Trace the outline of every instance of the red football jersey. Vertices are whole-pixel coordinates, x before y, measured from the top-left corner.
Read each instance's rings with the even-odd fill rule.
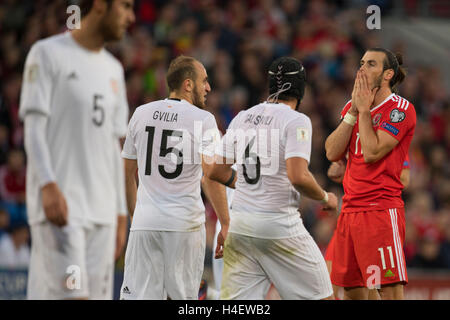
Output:
[[[348,160],[343,182],[344,192],[342,212],[367,211],[403,207],[404,203],[401,197],[403,186],[400,180],[400,175],[406,159],[416,124],[416,112],[412,103],[393,93],[380,104],[370,109],[374,131],[383,130],[399,141],[396,147],[381,159],[373,163],[365,163],[359,135],[359,126],[358,119],[354,126],[348,148]],[[352,105],[350,100],[341,112],[342,119]]]

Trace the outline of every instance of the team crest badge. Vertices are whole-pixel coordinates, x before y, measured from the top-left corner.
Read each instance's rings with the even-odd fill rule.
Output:
[[[379,123],[381,119],[382,114],[380,113],[379,113],[375,115],[372,119],[373,126],[377,126]]]
[[[111,87],[114,93],[117,94],[119,90],[118,88],[118,84],[116,80],[115,79],[111,79],[110,81],[111,85]]]
[[[392,123],[396,123],[400,122],[404,120],[406,116],[404,112],[402,112],[397,109],[393,109],[390,114],[390,120]]]

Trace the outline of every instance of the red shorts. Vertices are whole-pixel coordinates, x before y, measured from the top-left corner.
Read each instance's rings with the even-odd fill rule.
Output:
[[[336,230],[335,230],[326,250],[324,258],[327,261],[333,261],[334,250],[334,246],[336,235]]]
[[[340,214],[337,225],[333,249],[331,280],[334,285],[345,287],[360,287],[377,288],[381,285],[401,282],[405,285],[408,281],[405,264],[405,258],[403,248],[405,233],[405,225],[404,208],[397,208],[378,211],[350,212]]]

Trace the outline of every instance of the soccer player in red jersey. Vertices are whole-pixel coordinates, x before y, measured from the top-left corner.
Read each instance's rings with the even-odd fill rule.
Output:
[[[401,56],[382,48],[374,48],[368,50],[361,59],[352,94],[352,100],[347,103],[341,113],[343,120],[327,139],[325,145],[327,157],[330,161],[339,161],[348,151],[348,159],[343,181],[344,193],[342,208],[337,224],[331,280],[333,284],[344,287],[344,299],[368,299],[368,288],[378,288],[382,299],[403,299],[403,285],[408,282],[403,249],[405,232],[404,203],[401,197],[403,186],[400,179],[403,163],[406,157],[416,124],[416,115],[414,107],[410,102],[394,93],[396,87],[405,77]]]
[[[328,170],[327,174],[329,178],[333,181],[337,183],[342,183],[344,177],[346,165],[346,161],[340,160],[336,162],[332,162]],[[332,237],[329,242],[324,256],[326,263],[328,271],[331,276],[332,267],[332,263],[334,255],[334,246],[336,235],[336,229]],[[404,162],[403,163],[403,168],[401,172],[400,179],[402,184],[405,190],[409,186],[410,176],[410,171],[409,158],[408,153]],[[333,288],[333,292],[336,300],[341,300],[343,297],[343,288],[332,283]],[[380,296],[376,288],[369,290],[368,299],[371,300],[380,300]]]

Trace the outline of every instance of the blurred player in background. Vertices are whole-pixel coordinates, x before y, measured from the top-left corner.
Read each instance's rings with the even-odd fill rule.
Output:
[[[403,161],[406,157],[416,124],[416,116],[414,106],[407,100],[393,93],[396,87],[406,76],[402,66],[402,57],[382,48],[376,48],[367,50],[360,62],[360,68],[357,73],[351,99],[341,112],[343,120],[327,139],[325,144],[327,157],[330,161],[337,161],[343,158],[348,150],[348,161],[343,181],[344,193],[342,209],[338,221],[334,243],[334,253],[331,277],[333,284],[344,287],[344,299],[368,299],[368,288],[373,284],[381,286],[379,292],[382,299],[403,299],[403,285],[408,282],[403,247],[405,232],[404,204],[401,195],[403,186],[400,180]]]
[[[210,112],[204,110],[206,96],[211,89],[205,68],[200,62],[191,57],[179,56],[171,62],[167,74],[167,82],[169,89],[169,98],[153,102],[138,107],[130,120],[122,154],[125,159],[125,170],[128,210],[133,218],[125,258],[124,279],[121,290],[121,299],[192,299],[197,299],[203,270],[206,241],[205,224],[205,211],[200,190],[203,170],[213,163],[215,143],[221,139],[215,118]],[[204,177],[203,186],[210,197],[222,226],[216,251],[217,258],[222,256],[223,243],[227,233],[229,221],[225,187]],[[139,180],[139,188],[137,188],[135,175],[137,169]]]
[[[332,289],[330,280],[322,254],[303,224],[298,209],[300,194],[322,202],[327,210],[336,210],[338,200],[334,194],[325,192],[318,184],[308,168],[311,148],[312,130],[310,119],[305,115],[297,111],[304,93],[305,81],[305,69],[298,60],[284,56],[274,61],[269,68],[269,81],[270,95],[267,101],[241,112],[234,118],[216,151],[216,161],[212,171],[208,173],[213,179],[231,187],[236,187],[233,199],[229,231],[224,251],[224,269],[220,295],[222,299],[264,299],[272,282],[283,299],[332,299]],[[238,174],[230,167],[237,162]]]
[[[119,257],[125,244],[127,223],[123,165],[120,155],[119,138],[125,136],[128,117],[128,108],[123,69],[119,61],[104,49],[105,42],[121,39],[129,25],[134,22],[133,0],[83,0],[80,4],[82,11],[81,29],[63,33],[37,42],[31,49],[26,60],[21,96],[20,115],[25,123],[25,146],[28,158],[27,185],[27,205],[29,221],[31,228],[32,249],[27,294],[29,299],[112,299],[114,259]]]
[[[338,160],[340,161],[332,162],[327,172],[328,177],[333,181],[337,183],[342,183],[345,174],[346,162],[343,160]],[[327,266],[328,271],[331,276],[332,267],[332,263],[334,251],[334,246],[335,236],[336,232],[334,231],[331,239],[328,245],[325,255],[325,259]],[[409,186],[410,174],[409,157],[408,154],[403,164],[403,168],[400,177],[401,182],[405,189]],[[343,299],[343,288],[334,284],[332,285],[335,298],[341,300]],[[377,289],[369,289],[368,300],[379,300],[381,299]]]

